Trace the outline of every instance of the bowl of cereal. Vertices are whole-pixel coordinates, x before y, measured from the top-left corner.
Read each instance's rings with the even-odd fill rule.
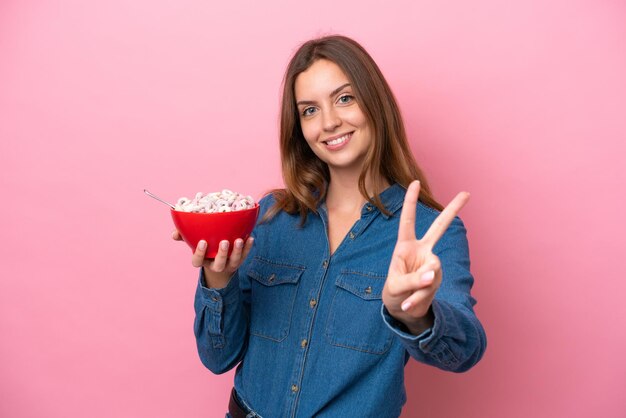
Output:
[[[228,255],[230,255],[236,239],[241,238],[245,241],[249,236],[255,226],[260,206],[249,196],[245,196],[229,190],[224,191],[205,194],[198,192],[193,199],[181,197],[171,212],[172,219],[183,240],[187,243],[194,252],[200,240],[205,240],[207,244],[206,258],[214,258],[218,251],[219,242],[226,239],[229,243]]]

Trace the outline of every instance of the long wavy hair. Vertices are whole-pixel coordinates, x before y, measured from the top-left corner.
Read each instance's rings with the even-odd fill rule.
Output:
[[[264,220],[270,219],[282,210],[292,214],[299,213],[303,225],[309,210],[317,213],[317,207],[325,198],[330,178],[329,170],[326,164],[315,155],[307,143],[302,133],[295,95],[295,82],[299,74],[305,71],[317,60],[324,59],[334,62],[344,72],[351,84],[355,98],[370,125],[373,136],[372,147],[367,151],[358,186],[364,198],[384,213],[389,214],[379,198],[384,188],[384,179],[390,184],[397,183],[406,188],[415,179],[420,180],[421,185],[419,199],[422,203],[439,210],[444,209],[433,197],[426,178],[413,157],[407,139],[404,124],[395,97],[377,65],[364,48],[354,40],[339,34],[311,40],[301,45],[289,62],[283,81],[283,87],[280,126],[280,150],[285,188],[271,191],[275,198],[275,204],[266,213]],[[369,172],[372,190],[367,190],[365,182]]]

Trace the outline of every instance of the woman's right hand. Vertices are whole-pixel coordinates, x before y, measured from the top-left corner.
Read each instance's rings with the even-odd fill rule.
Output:
[[[207,243],[203,240],[200,241],[192,257],[192,265],[195,267],[200,267],[204,268],[205,284],[207,288],[221,288],[226,287],[232,275],[246,258],[253,244],[254,238],[249,237],[244,244],[243,239],[235,239],[234,247],[229,258],[228,253],[229,243],[226,239],[220,242],[218,251],[214,259],[206,259],[205,256],[207,248]],[[178,241],[182,241],[182,237],[176,229],[172,234],[172,239]]]

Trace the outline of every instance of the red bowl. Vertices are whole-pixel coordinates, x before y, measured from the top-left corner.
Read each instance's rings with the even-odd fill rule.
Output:
[[[207,243],[207,249],[205,258],[214,258],[218,250],[219,242],[223,240],[228,240],[230,244],[228,254],[230,254],[234,245],[234,241],[239,238],[246,240],[254,228],[259,211],[259,206],[257,202],[253,208],[230,212],[212,213],[196,213],[171,210],[172,218],[176,227],[183,239],[191,248],[193,254],[199,241],[204,239]]]

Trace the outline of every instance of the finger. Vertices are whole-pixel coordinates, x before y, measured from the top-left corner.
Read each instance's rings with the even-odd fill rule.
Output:
[[[192,265],[195,267],[200,267],[202,266],[205,259],[206,249],[207,249],[207,245],[206,241],[202,240],[200,240],[192,256]]]
[[[224,240],[219,243],[219,248],[213,263],[211,265],[210,269],[215,272],[220,272],[224,271],[227,262],[228,256],[229,241]]]
[[[420,187],[420,183],[416,180],[411,183],[407,189],[400,217],[398,236],[398,240],[416,240],[415,231],[415,224],[416,210]]]
[[[243,239],[235,239],[233,249],[228,259],[227,265],[229,270],[233,271],[236,270],[241,262],[242,256],[242,252],[244,245]]]
[[[174,230],[171,235],[172,239],[177,241],[181,241],[182,239],[182,238],[178,230]]]
[[[435,220],[424,236],[421,241],[431,248],[435,245],[442,236],[462,207],[466,204],[469,199],[470,194],[467,192],[460,192],[444,209]]]
[[[438,261],[434,261],[420,267],[417,271],[402,276],[389,285],[389,291],[392,296],[399,296],[408,294],[432,285],[436,276],[436,272],[440,269],[440,265]]]
[[[428,307],[432,302],[436,289],[433,285],[432,287],[421,289],[416,291],[401,304],[401,310],[408,313],[412,316],[416,316],[421,317],[427,312],[416,312],[415,310],[419,306],[422,311],[425,306],[425,300],[429,300]]]
[[[249,237],[246,241],[245,245],[244,246],[242,257],[242,261],[246,259],[254,243],[254,239],[253,237]]]
[[[410,296],[409,296],[401,303],[400,307],[402,311],[407,312],[418,305],[423,305],[424,298],[432,298],[440,285],[441,273],[437,268],[432,270],[429,270],[421,274],[421,283],[420,287],[415,289]]]

